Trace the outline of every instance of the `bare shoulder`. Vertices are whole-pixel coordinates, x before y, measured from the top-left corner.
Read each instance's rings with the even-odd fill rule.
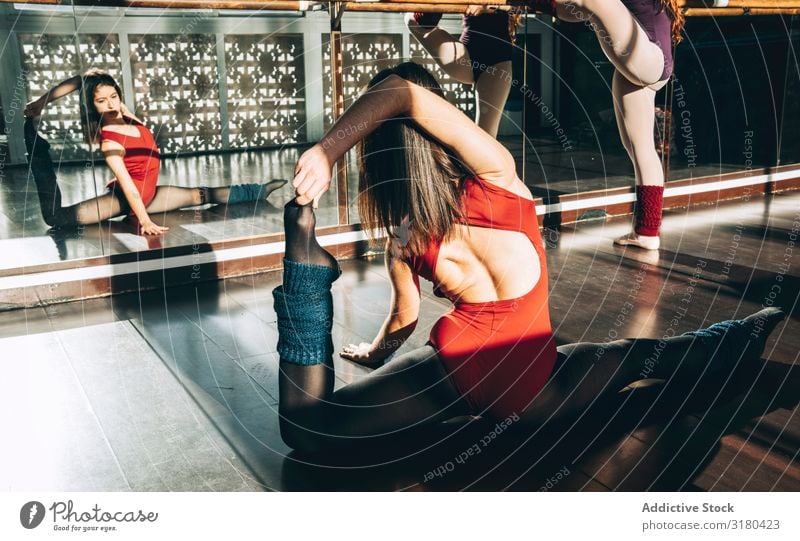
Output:
[[[530,200],[534,200],[534,196],[528,186],[514,173],[504,177],[495,176],[488,178],[485,175],[480,177],[482,180],[491,184],[497,186],[522,198]]]
[[[124,154],[125,150],[124,146],[117,142],[109,139],[102,139],[100,146],[101,151],[105,154],[111,154],[116,155],[120,152]]]
[[[509,181],[507,186],[504,186],[505,189],[521,197],[526,199],[533,200],[534,197],[529,187],[525,184],[522,181],[517,175],[513,175],[512,179]]]

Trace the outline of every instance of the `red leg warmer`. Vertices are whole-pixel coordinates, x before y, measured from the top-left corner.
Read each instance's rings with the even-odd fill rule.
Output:
[[[647,236],[658,236],[661,223],[664,187],[651,185],[636,186],[635,223],[635,232],[640,235]]]

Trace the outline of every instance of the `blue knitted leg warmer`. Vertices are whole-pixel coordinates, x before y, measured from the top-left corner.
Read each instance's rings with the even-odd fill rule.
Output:
[[[716,323],[704,329],[684,333],[684,336],[693,336],[700,340],[709,355],[708,367],[709,371],[715,371],[723,369],[727,365],[734,365],[749,356],[751,347],[751,334],[755,328],[751,321],[740,320],[728,320]]]
[[[228,199],[228,204],[235,204],[260,200],[265,198],[267,194],[266,185],[264,184],[236,184],[229,187],[230,189]]]
[[[278,319],[279,340],[277,348],[281,361],[307,366],[321,364],[331,357],[333,350],[331,335],[333,307],[330,284],[340,276],[340,271],[326,266],[298,263],[284,259],[284,274],[283,285],[273,289],[274,304]]]

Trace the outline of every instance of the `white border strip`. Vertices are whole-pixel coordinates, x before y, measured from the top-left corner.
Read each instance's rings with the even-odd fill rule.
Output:
[[[142,261],[86,267],[11,276],[0,278],[0,290],[29,287],[74,281],[98,279],[154,271],[164,271],[177,268],[251,258],[285,252],[285,241],[232,248],[165,258],[158,258]],[[317,239],[321,246],[327,246],[367,240],[367,233],[362,230],[321,236]]]
[[[57,283],[107,278],[124,275],[155,271],[164,271],[177,268],[250,258],[281,253],[285,250],[285,242],[268,243],[179,256],[116,264],[111,264],[11,276],[0,278],[0,291],[18,288],[32,287]],[[799,170],[781,172],[681,187],[665,188],[664,198],[706,192],[710,192],[751,185],[756,185],[796,178],[800,175]],[[618,195],[590,198],[564,203],[536,206],[539,215],[599,207],[635,201],[635,193],[627,193]],[[339,244],[363,241],[369,238],[366,231],[361,230],[320,236],[318,240],[322,246],[330,246]]]
[[[666,198],[698,193],[710,192],[751,185],[756,185],[796,178],[800,176],[800,171],[796,170],[778,172],[735,179],[725,180],[680,187],[667,187],[664,192],[664,197]],[[548,205],[537,206],[537,213],[541,215],[546,214],[591,208],[635,201],[635,193],[628,193],[610,196],[604,196]]]

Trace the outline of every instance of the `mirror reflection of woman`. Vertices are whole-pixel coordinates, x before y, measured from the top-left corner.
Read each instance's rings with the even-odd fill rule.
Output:
[[[52,227],[66,227],[96,223],[127,214],[138,227],[139,232],[146,235],[164,234],[169,228],[153,221],[151,215],[181,208],[211,203],[228,204],[266,199],[272,192],[286,184],[287,180],[274,180],[265,184],[243,184],[213,188],[204,187],[192,188],[165,185],[159,186],[160,153],[150,130],[122,103],[120,87],[110,75],[98,70],[91,70],[82,76],[75,76],[60,83],[26,107],[25,141],[34,179],[36,183],[45,222]],[[108,185],[108,193],[67,207],[61,206],[61,194],[49,154],[49,143],[37,134],[32,119],[39,116],[47,104],[77,90],[81,91],[81,117],[85,139],[91,144],[98,144],[115,178]]]
[[[449,77],[463,84],[473,85],[475,91],[476,111],[475,123],[493,137],[497,136],[503,112],[512,84],[512,52],[516,34],[516,27],[521,18],[520,14],[497,10],[478,5],[468,5],[462,19],[463,31],[459,36],[454,36],[437,25],[443,14],[414,12],[406,15],[405,20],[410,32],[426,50]]]
[[[528,0],[527,4],[532,9],[552,14],[565,21],[586,24],[595,32],[602,50],[614,67],[612,90],[615,114],[622,143],[634,166],[636,198],[634,231],[618,238],[614,242],[621,245],[631,245],[648,250],[657,250],[660,246],[660,229],[663,203],[664,179],[663,167],[655,146],[653,135],[655,120],[655,93],[665,86],[673,71],[673,43],[680,43],[684,17],[677,0]]]

